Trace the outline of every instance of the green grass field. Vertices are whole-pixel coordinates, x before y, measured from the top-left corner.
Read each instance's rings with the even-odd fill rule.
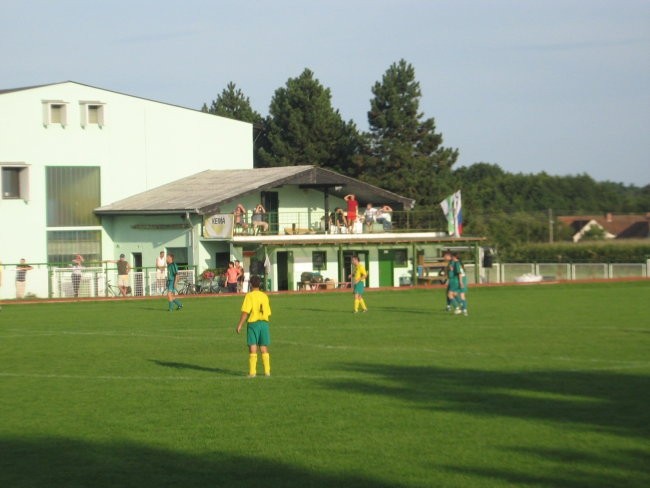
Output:
[[[272,377],[248,379],[245,337],[234,334],[242,296],[186,299],[184,311],[168,313],[165,299],[43,304],[5,304],[0,314],[0,486],[5,487],[435,487],[529,486],[538,487],[650,487],[650,281],[640,282],[479,288],[470,289],[470,317],[445,314],[441,289],[366,292],[370,313],[353,315],[350,293],[312,293],[272,296]]]

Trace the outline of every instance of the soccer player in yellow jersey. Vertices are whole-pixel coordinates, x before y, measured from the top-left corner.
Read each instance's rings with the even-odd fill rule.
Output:
[[[257,373],[258,347],[262,354],[262,359],[265,376],[270,376],[271,372],[270,367],[270,358],[268,347],[270,344],[269,319],[271,314],[270,302],[268,296],[260,290],[261,278],[256,275],[251,277],[250,284],[252,290],[246,294],[241,308],[241,317],[236,329],[237,334],[239,334],[244,323],[247,321],[247,342],[249,349],[249,377],[254,378]]]
[[[352,282],[354,297],[354,313],[357,313],[360,306],[363,312],[367,312],[367,307],[363,298],[364,289],[365,287],[365,280],[368,275],[364,265],[360,263],[358,256],[352,256],[353,276]]]

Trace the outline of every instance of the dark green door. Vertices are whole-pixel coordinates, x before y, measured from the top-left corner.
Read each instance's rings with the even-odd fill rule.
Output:
[[[279,198],[277,192],[261,192],[262,201],[263,205],[267,213],[267,217],[269,225],[269,232],[273,234],[277,234],[279,226],[278,221]]]
[[[384,249],[379,249],[379,258],[378,262],[379,266],[379,287],[390,287],[394,286],[394,258],[392,250]]]
[[[277,259],[277,283],[279,291],[293,290],[293,271],[292,267],[293,263],[292,251],[279,251],[276,253]]]

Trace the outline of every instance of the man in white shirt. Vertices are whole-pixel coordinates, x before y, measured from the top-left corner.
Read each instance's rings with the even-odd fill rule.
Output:
[[[156,289],[158,293],[162,293],[166,287],[167,265],[165,252],[161,250],[159,255],[156,259]]]

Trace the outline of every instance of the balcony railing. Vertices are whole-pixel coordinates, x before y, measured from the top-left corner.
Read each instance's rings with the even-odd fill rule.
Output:
[[[446,233],[447,225],[443,213],[418,211],[395,211],[388,213],[380,214],[374,218],[366,220],[362,212],[352,223],[348,221],[344,213],[332,213],[326,216],[325,212],[321,210],[293,212],[288,211],[270,212],[264,214],[263,223],[252,221],[250,213],[242,221],[242,225],[235,225],[235,235],[253,235],[257,234],[274,235],[283,235],[352,233],[407,232],[439,232]]]

